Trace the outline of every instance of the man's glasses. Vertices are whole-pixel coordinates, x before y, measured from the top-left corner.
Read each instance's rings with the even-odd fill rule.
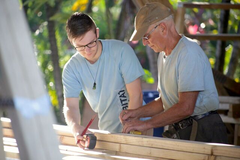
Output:
[[[142,37],[142,39],[147,40],[149,40],[149,37],[152,32],[160,25],[162,21],[172,18],[172,15],[169,15],[169,16],[158,22],[158,23],[147,35]]]
[[[99,39],[94,40],[96,41],[93,41],[86,45],[78,47],[76,47],[74,48],[78,51],[82,51],[85,50],[86,47],[91,48],[95,47],[97,45],[97,41]]]
[[[144,40],[149,40],[149,38],[150,34],[161,24],[157,24],[147,35],[142,37]]]

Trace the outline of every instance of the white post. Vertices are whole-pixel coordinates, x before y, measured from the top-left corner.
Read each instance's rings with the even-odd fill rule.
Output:
[[[51,107],[51,104],[47,93],[45,89],[43,78],[37,64],[29,29],[25,17],[23,10],[20,8],[18,0],[1,0],[0,11],[0,82],[5,82],[0,84],[0,88],[5,88],[6,90],[1,96],[5,98],[12,98],[14,105],[6,108],[6,110],[12,122],[12,126],[19,150],[20,154],[20,159],[25,160],[58,160],[62,159],[58,146],[59,142],[52,126],[55,121]]]

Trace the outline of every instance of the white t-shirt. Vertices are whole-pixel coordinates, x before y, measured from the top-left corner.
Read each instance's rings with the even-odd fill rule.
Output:
[[[214,81],[211,66],[207,57],[203,51],[197,43],[190,39],[183,36],[182,37],[170,55],[165,58],[163,52],[160,53],[158,59],[158,90],[160,93],[163,104],[165,111],[171,107],[179,101],[179,97],[178,93],[181,92],[195,91],[199,91],[199,93],[195,107],[193,115],[197,115],[205,113],[209,111],[218,109],[219,105],[218,95]]]
[[[79,97],[80,91],[83,91],[84,94],[91,107],[94,111],[98,113],[99,121],[98,125],[100,130],[106,130],[112,132],[121,132],[122,126],[119,120],[119,115],[122,110],[128,108],[129,97],[125,85],[135,80],[144,74],[144,72],[132,48],[127,44],[121,41],[115,40],[101,40],[103,46],[102,53],[100,57],[96,63],[91,64],[83,57],[78,53],[72,56],[65,66],[63,72],[64,97]],[[94,81],[93,77],[95,78],[96,86],[96,90],[92,90]]]

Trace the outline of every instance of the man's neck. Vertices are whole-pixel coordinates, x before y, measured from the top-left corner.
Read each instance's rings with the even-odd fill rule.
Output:
[[[170,55],[172,51],[176,46],[181,38],[182,37],[178,34],[176,34],[172,36],[168,39],[168,44],[167,42],[168,45],[165,50],[165,55],[168,56]]]

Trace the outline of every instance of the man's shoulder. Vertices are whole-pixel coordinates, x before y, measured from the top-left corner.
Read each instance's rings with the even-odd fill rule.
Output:
[[[192,39],[188,37],[183,36],[182,38],[182,42],[187,46],[185,47],[191,47],[189,48],[194,47],[200,47],[197,40],[196,39]]]
[[[77,52],[73,55],[72,56],[67,62],[64,66],[64,69],[68,67],[71,67],[73,65],[80,64],[77,62],[81,61],[81,57],[83,57]]]

